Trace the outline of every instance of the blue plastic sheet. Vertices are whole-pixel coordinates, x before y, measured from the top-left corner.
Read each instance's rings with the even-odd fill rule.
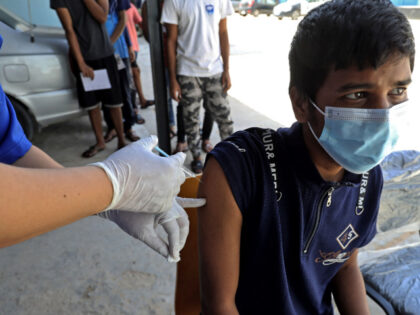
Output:
[[[379,215],[378,220],[378,231],[382,232],[396,229],[403,230],[420,230],[420,151],[397,151],[389,155],[381,164],[384,177],[384,186],[382,195]]]
[[[416,315],[420,314],[420,243],[416,243],[389,251],[385,251],[383,255],[372,259],[360,267],[366,282],[378,292],[384,298],[390,303],[398,314]]]

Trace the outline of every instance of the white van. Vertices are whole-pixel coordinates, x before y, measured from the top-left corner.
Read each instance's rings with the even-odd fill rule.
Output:
[[[318,6],[330,0],[288,0],[277,5],[273,9],[273,15],[277,16],[280,20],[284,17],[289,17],[295,20],[302,15],[306,15],[309,11]]]

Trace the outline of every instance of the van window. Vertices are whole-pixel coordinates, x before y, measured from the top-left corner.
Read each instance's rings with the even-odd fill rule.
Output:
[[[55,10],[50,9],[50,0],[14,0],[12,1],[2,1],[0,6],[13,13],[26,21],[38,26],[57,27],[61,28],[61,24],[55,11]],[[31,22],[30,18],[29,9],[31,14]]]

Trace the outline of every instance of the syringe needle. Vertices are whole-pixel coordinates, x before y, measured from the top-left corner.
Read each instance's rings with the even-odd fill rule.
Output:
[[[187,176],[190,177],[195,178],[196,176],[196,174],[191,171],[184,166],[182,166],[182,169]],[[166,157],[169,157],[169,154],[168,154],[160,148],[157,146],[154,147],[154,148],[157,152]]]

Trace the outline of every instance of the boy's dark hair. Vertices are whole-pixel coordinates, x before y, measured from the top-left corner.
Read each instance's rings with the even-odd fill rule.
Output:
[[[354,65],[362,69],[370,67],[376,68],[380,66],[393,54],[409,57],[411,69],[413,71],[415,50],[414,39],[410,25],[406,17],[388,0],[332,0],[309,12],[307,16],[300,22],[292,42],[289,54],[290,76],[290,82],[289,89],[295,86],[302,97],[314,98],[317,92],[324,82],[328,74],[332,70],[344,69]]]

